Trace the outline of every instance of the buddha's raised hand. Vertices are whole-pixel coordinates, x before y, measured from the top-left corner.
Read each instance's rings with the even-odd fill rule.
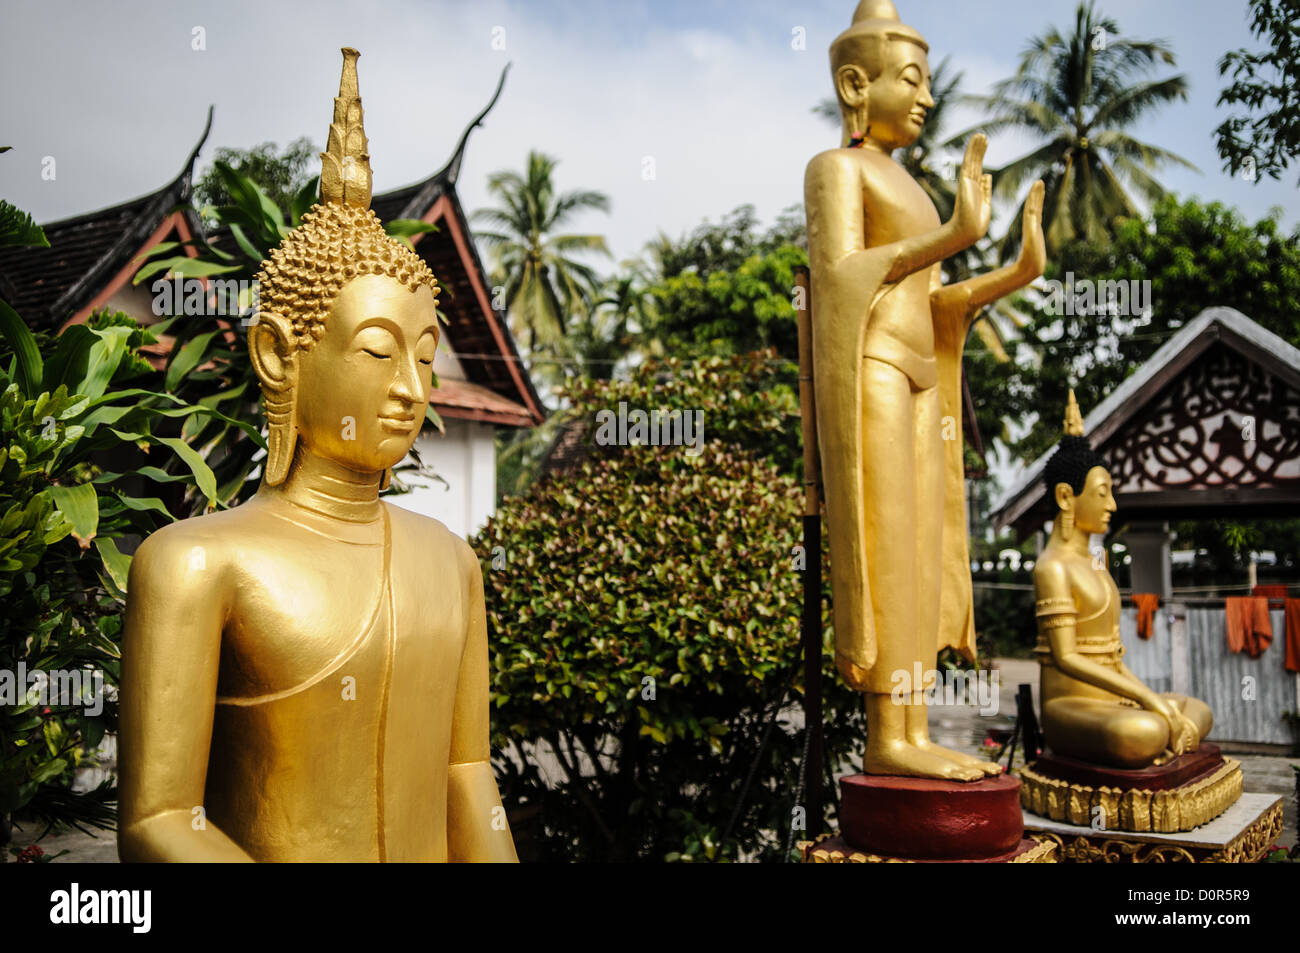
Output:
[[[1036,276],[1042,273],[1046,264],[1046,251],[1042,225],[1042,210],[1045,192],[1044,184],[1040,178],[1033,184],[1024,205],[1022,221],[1022,242],[1018,258],[1018,265],[1024,270]]]
[[[983,134],[975,134],[969,141],[963,159],[956,186],[956,197],[952,225],[964,248],[973,244],[987,233],[991,216],[992,176],[982,172],[982,163],[988,141]]]

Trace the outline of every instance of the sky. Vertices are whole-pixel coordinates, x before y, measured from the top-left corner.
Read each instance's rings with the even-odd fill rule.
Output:
[[[557,187],[600,190],[611,197],[611,214],[588,213],[571,230],[606,235],[614,256],[602,269],[637,253],[661,230],[674,237],[748,202],[765,222],[800,199],[803,169],[811,155],[838,144],[838,131],[810,110],[831,92],[826,47],[850,20],[855,0],[786,3],[732,0],[461,2],[390,0],[383,2],[80,2],[0,0],[0,143],[14,148],[0,158],[0,194],[45,222],[105,207],[157,189],[175,176],[201,132],[208,104],[215,105],[214,126],[198,165],[203,169],[218,146],[245,147],[307,136],[324,146],[344,45],[356,46],[376,192],[424,179],[445,162],[466,122],[486,103],[506,62],[513,64],[501,101],[469,143],[458,190],[468,212],[491,203],[485,180],[494,170],[522,169],[529,149],[557,157]],[[1217,61],[1227,49],[1254,45],[1246,23],[1246,0],[1101,0],[1125,36],[1168,41],[1178,60],[1191,88],[1188,101],[1167,107],[1135,126],[1135,136],[1181,154],[1201,170],[1167,169],[1160,178],[1177,193],[1225,201],[1255,220],[1277,205],[1290,227],[1300,219],[1295,170],[1281,182],[1252,183],[1223,174],[1210,133],[1219,122]],[[946,55],[964,75],[962,91],[981,94],[1012,71],[1028,36],[1073,21],[1073,0],[897,0],[902,18],[928,38],[933,65]],[[992,140],[985,165],[994,167],[1024,152],[1030,143],[1003,135]],[[951,119],[950,133],[980,119],[966,108]],[[47,156],[55,158],[53,181],[42,177]]]
[[[468,213],[491,204],[486,177],[501,169],[522,170],[530,149],[558,158],[557,189],[595,189],[609,195],[612,211],[585,213],[567,231],[606,235],[612,258],[592,262],[607,274],[661,232],[675,238],[748,202],[765,223],[801,199],[804,166],[815,153],[838,145],[838,130],[811,112],[831,91],[827,51],[830,41],[849,24],[857,0],[659,0],[472,0],[320,0],[316,2],[127,0],[116,3],[0,0],[0,144],[14,147],[0,158],[0,195],[45,222],[112,205],[155,190],[175,178],[201,132],[209,103],[216,117],[198,168],[205,168],[217,146],[244,147],[307,136],[324,147],[341,65],[340,46],[355,46],[376,193],[422,180],[446,163],[466,123],[486,104],[506,63],[512,65],[501,100],[468,145],[457,190]],[[1220,123],[1218,61],[1227,50],[1257,46],[1248,29],[1246,0],[1099,0],[1123,36],[1167,41],[1178,61],[1153,75],[1186,74],[1190,96],[1149,115],[1131,129],[1132,135],[1185,157],[1200,171],[1169,167],[1157,175],[1176,194],[1226,202],[1253,221],[1280,207],[1287,228],[1300,224],[1296,167],[1280,181],[1227,176],[1214,149],[1212,131]],[[1075,0],[896,0],[902,19],[926,36],[933,66],[946,56],[963,75],[962,92],[981,95],[1013,71],[1029,36],[1072,25]],[[985,166],[994,168],[1028,151],[1031,141],[1002,133],[991,140]],[[981,120],[979,111],[962,106],[948,122],[949,135]],[[1000,484],[1007,487],[1020,469],[1003,458],[992,463]],[[995,236],[1010,205],[994,215]],[[53,156],[55,177],[42,176]]]

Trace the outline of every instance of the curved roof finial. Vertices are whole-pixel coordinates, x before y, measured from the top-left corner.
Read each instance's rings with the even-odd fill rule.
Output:
[[[482,124],[483,120],[495,105],[503,89],[507,74],[512,64],[508,62],[503,68],[496,89],[488,103],[465,128],[450,159],[436,177],[445,179],[452,184],[457,180],[465,149],[469,136],[473,129]]]
[[[205,126],[196,144],[189,154],[179,176],[176,181],[182,182],[182,201],[187,200],[191,192],[194,166],[210,132],[214,114],[214,105],[209,105]]]

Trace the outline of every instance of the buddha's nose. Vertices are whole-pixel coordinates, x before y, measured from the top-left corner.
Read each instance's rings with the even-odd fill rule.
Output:
[[[412,359],[400,361],[401,368],[394,381],[389,394],[395,398],[413,404],[421,402],[426,398],[420,384],[418,369],[415,361]]]

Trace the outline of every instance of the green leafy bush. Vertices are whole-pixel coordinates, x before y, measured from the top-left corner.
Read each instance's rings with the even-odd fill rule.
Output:
[[[591,420],[590,440],[599,409],[701,410],[706,441],[698,456],[688,447],[590,447],[591,456],[577,469],[539,482],[522,497],[508,498],[474,543],[482,559],[493,657],[492,696],[498,771],[522,856],[558,860],[724,860],[745,856],[780,857],[791,828],[804,736],[787,709],[756,765],[755,757],[773,712],[803,691],[799,631],[801,580],[794,549],[801,540],[801,496],[791,463],[799,451],[791,369],[760,356],[643,365],[628,382],[581,382],[570,394],[575,414]],[[828,761],[838,761],[859,747],[862,730],[858,697],[827,678],[825,684]],[[729,839],[724,840],[752,764],[754,777]],[[768,451],[786,465],[782,469],[753,447]],[[826,672],[834,670],[826,641]]]
[[[177,433],[191,417],[220,415],[138,384],[156,383],[157,375],[137,351],[157,338],[124,314],[99,314],[56,337],[35,338],[9,306],[0,301],[0,604],[0,678],[8,677],[16,703],[0,707],[0,822],[19,812],[43,822],[112,827],[114,789],[108,780],[89,793],[72,791],[73,772],[116,724],[116,705],[109,690],[117,683],[122,610],[130,558],[117,545],[138,540],[172,517],[162,500],[148,493],[149,482],[179,484],[214,502],[216,489],[211,470]],[[32,692],[23,672],[92,672],[80,699]],[[184,475],[167,474],[160,465],[176,461]]]

